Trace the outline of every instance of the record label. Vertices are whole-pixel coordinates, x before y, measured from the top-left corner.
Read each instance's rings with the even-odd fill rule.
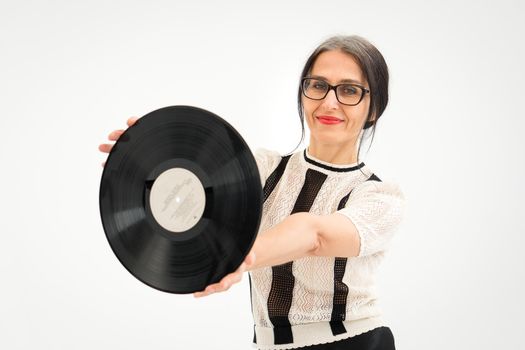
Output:
[[[206,201],[204,188],[197,176],[187,169],[181,168],[173,168],[165,171],[155,180],[150,193],[150,205],[152,214],[158,223],[167,230],[175,233],[187,231],[196,225],[201,218],[205,208]]]

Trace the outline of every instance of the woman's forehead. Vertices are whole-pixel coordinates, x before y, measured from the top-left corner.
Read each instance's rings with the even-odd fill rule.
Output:
[[[315,61],[311,70],[310,75],[327,80],[329,83],[334,84],[346,82],[352,82],[362,84],[366,83],[360,67],[355,58],[351,55],[338,50],[332,50],[330,51],[326,51],[320,54]]]

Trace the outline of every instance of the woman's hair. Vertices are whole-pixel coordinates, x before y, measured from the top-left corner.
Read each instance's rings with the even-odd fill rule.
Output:
[[[322,53],[327,51],[338,50],[353,56],[356,60],[369,86],[370,94],[370,106],[366,121],[364,125],[357,156],[358,162],[362,141],[366,132],[371,130],[372,136],[372,142],[375,133],[376,123],[388,104],[388,83],[389,79],[388,68],[382,55],[377,48],[365,39],[359,36],[354,35],[352,36],[335,36],[326,40],[317,47],[308,58],[302,71],[299,82],[298,97],[298,108],[300,120],[302,128],[302,135],[297,148],[304,139],[305,134],[304,123],[304,110],[302,100],[301,80],[310,74],[313,66],[318,56]]]

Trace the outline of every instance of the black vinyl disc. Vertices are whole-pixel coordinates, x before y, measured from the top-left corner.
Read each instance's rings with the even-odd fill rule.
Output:
[[[208,285],[217,282],[240,265],[250,250],[258,232],[262,210],[262,188],[256,162],[252,153],[239,133],[223,119],[208,111],[190,106],[172,106],[156,110],[139,119],[136,124],[126,130],[114,146],[107,159],[101,179],[99,199],[101,217],[106,236],[113,251],[125,268],[138,279],[148,285],[159,290],[172,293],[190,293],[202,290]]]

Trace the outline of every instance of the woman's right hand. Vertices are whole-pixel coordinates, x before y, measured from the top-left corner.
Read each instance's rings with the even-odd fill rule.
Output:
[[[108,140],[113,141],[117,141],[122,134],[123,134],[125,130],[123,129],[118,129],[120,130],[115,130],[108,135]],[[114,145],[114,143],[110,143],[112,144],[100,144],[98,148],[101,152],[109,154]],[[136,121],[140,118],[136,117],[131,117],[127,120],[127,124],[129,128],[130,127],[136,123]],[[105,160],[102,164],[103,168],[105,164]]]

